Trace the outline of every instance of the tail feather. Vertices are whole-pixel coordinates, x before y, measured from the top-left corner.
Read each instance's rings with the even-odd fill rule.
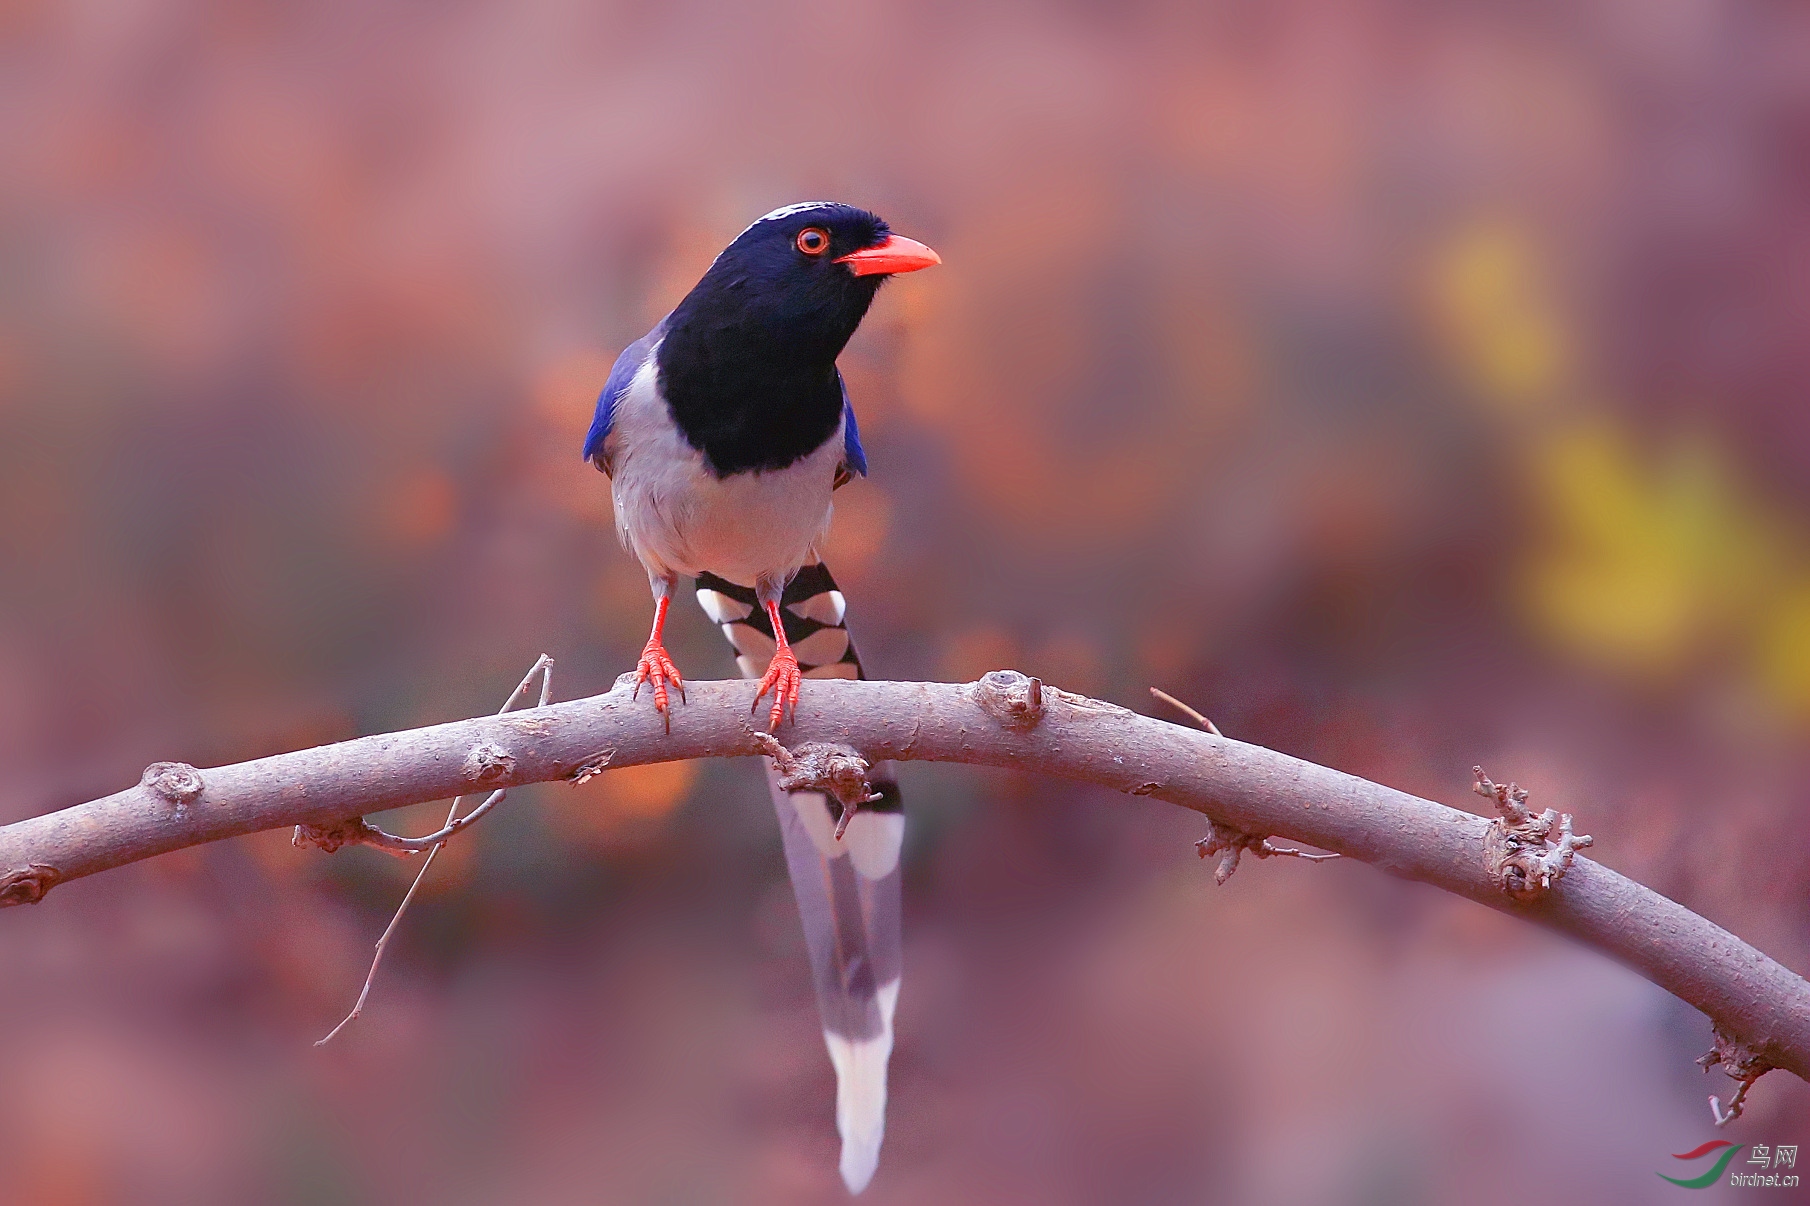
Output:
[[[802,568],[785,589],[780,602],[785,631],[805,677],[858,679],[864,676],[845,625],[845,600],[826,567],[820,562]],[[735,651],[742,676],[759,679],[777,649],[770,619],[758,603],[755,590],[709,574],[699,575],[697,595],[701,606],[722,629]]]
[[[875,1173],[883,1134],[887,1065],[893,1043],[893,1019],[900,983],[902,942],[900,857],[904,828],[901,797],[890,763],[875,764],[869,778],[882,798],[855,813],[840,840],[834,836],[842,806],[819,792],[784,792],[770,763],[767,776],[779,820],[792,886],[801,915],[826,1042],[838,1079],[837,1123],[842,1142],[840,1172],[851,1193],[861,1193]],[[783,625],[806,677],[864,678],[860,661],[845,627],[845,601],[825,566],[819,563],[801,569],[780,600]],[[708,574],[698,577],[698,601],[729,639],[744,677],[759,678],[776,648],[771,624],[751,589]]]
[[[838,1079],[837,1126],[843,1144],[838,1168],[850,1192],[859,1194],[870,1182],[876,1170],[884,1133],[887,1065],[893,1045],[892,1019],[901,981],[895,979],[880,988],[877,996],[883,1021],[883,1031],[868,1040],[849,1039],[825,1029],[825,1038]]]

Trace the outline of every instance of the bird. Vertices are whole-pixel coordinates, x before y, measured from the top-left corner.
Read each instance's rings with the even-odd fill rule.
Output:
[[[802,679],[866,677],[846,625],[846,600],[818,551],[831,523],[833,493],[869,470],[854,411],[837,360],[887,278],[941,263],[935,250],[898,234],[869,210],[838,202],[812,201],[782,206],[753,221],[724,249],[676,307],[615,360],[585,439],[583,456],[609,477],[618,536],[647,572],[654,601],[653,627],[636,666],[634,696],[646,685],[670,732],[675,691],[684,703],[684,679],[663,644],[664,624],[679,577],[694,578],[698,603],[728,639],[743,677],[758,678],[754,709],[770,694],[767,729],[774,733],[796,709]],[[770,758],[766,773],[806,939],[823,1032],[837,1080],[836,1121],[842,1145],[838,1171],[851,1194],[864,1190],[876,1171],[884,1130],[887,1073],[901,973],[901,851],[905,823],[896,775],[886,762],[869,769],[874,798],[847,815],[830,795],[784,789]]]

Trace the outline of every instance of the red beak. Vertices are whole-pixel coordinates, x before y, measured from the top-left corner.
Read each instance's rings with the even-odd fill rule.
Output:
[[[838,258],[835,262],[846,264],[855,275],[894,274],[914,271],[940,264],[940,256],[927,245],[892,233],[883,243]]]

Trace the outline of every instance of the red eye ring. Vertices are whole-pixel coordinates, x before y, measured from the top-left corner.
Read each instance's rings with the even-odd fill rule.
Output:
[[[799,251],[809,256],[820,256],[826,252],[830,245],[830,237],[827,231],[819,227],[807,227],[798,234],[795,241]]]

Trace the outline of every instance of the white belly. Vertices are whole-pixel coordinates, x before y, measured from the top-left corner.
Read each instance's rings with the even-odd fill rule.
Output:
[[[615,408],[612,494],[618,530],[624,542],[654,576],[693,575],[707,571],[749,587],[761,580],[782,583],[808,560],[830,524],[835,472],[843,457],[841,428],[819,449],[784,469],[716,478],[708,469],[701,454],[686,442],[654,388],[656,369],[651,355]]]

